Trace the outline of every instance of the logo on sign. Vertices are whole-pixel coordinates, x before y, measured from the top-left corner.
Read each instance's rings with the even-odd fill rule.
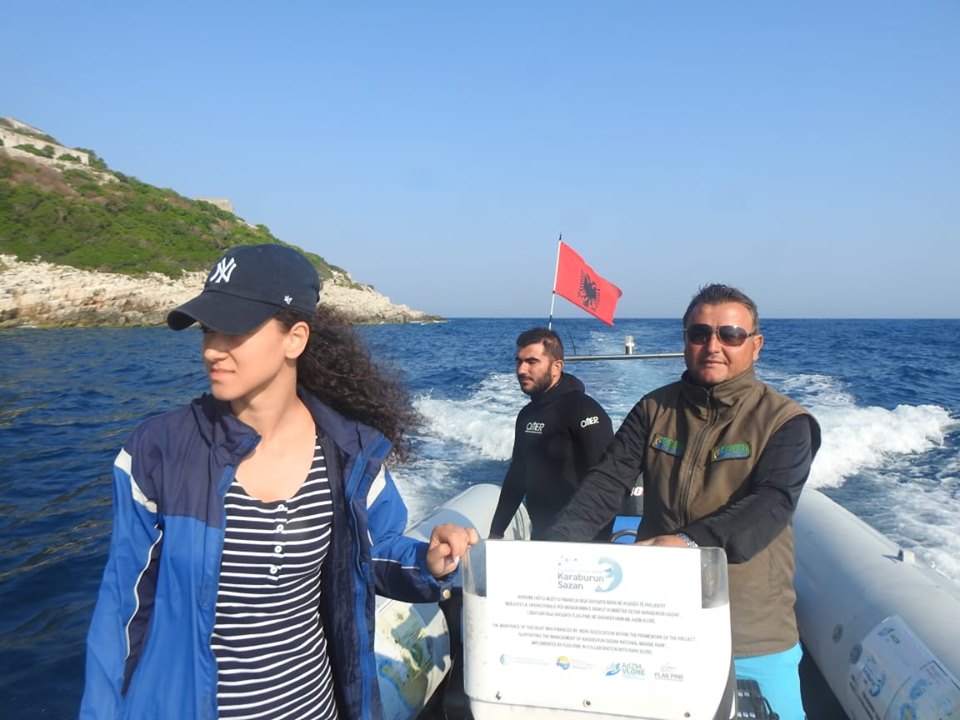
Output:
[[[581,590],[593,585],[594,591],[603,593],[613,591],[623,580],[623,571],[619,563],[609,558],[599,558],[596,565],[588,566],[577,558],[562,558],[558,564],[557,579],[557,589]]]

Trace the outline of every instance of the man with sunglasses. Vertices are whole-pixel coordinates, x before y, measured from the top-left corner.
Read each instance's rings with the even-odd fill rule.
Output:
[[[679,380],[645,395],[628,414],[599,463],[592,468],[547,535],[547,539],[584,541],[615,516],[639,473],[643,474],[644,515],[636,540],[640,545],[723,547],[728,561],[733,650],[738,677],[755,679],[780,720],[801,720],[805,717],[800,696],[798,669],[801,653],[795,615],[792,515],[820,443],[819,424],[804,408],[755,378],[754,367],[764,342],[754,301],[736,288],[715,284],[700,288],[683,315],[685,372]]]

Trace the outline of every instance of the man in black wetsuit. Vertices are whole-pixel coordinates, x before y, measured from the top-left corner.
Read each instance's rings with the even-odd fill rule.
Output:
[[[585,394],[582,382],[575,377],[563,372],[564,354],[562,342],[554,331],[541,327],[526,331],[517,337],[516,372],[521,390],[532,399],[517,416],[513,453],[490,529],[490,539],[500,539],[524,497],[532,524],[532,540],[541,539],[559,511],[571,497],[589,468],[596,463],[613,437],[612,424],[606,412],[593,398]],[[596,540],[609,540],[610,525],[597,532]]]

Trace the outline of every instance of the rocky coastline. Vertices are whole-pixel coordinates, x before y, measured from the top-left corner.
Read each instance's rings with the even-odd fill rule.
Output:
[[[170,309],[194,296],[202,287],[205,277],[203,272],[185,273],[177,280],[155,273],[139,276],[87,271],[40,261],[23,262],[10,255],[0,255],[0,328],[21,327],[51,327],[140,326],[163,325]],[[410,323],[437,322],[443,319],[408,307],[391,303],[389,299],[370,288],[339,284],[336,280],[324,282],[321,301],[342,311],[356,323]]]

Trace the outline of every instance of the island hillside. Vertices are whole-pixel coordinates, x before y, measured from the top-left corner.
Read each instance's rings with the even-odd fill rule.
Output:
[[[172,190],[155,187],[111,168],[91,149],[66,147],[43,131],[9,117],[0,117],[0,327],[28,326],[47,327],[113,325],[130,326],[163,324],[167,311],[200,291],[207,271],[225,249],[238,245],[267,243],[284,244],[263,224],[252,225],[236,215],[228,198],[187,198]],[[320,302],[334,306],[359,323],[438,321],[437,317],[392,302],[369,286],[353,280],[348,271],[327,262],[322,256],[301,250],[315,265],[324,283]]]

